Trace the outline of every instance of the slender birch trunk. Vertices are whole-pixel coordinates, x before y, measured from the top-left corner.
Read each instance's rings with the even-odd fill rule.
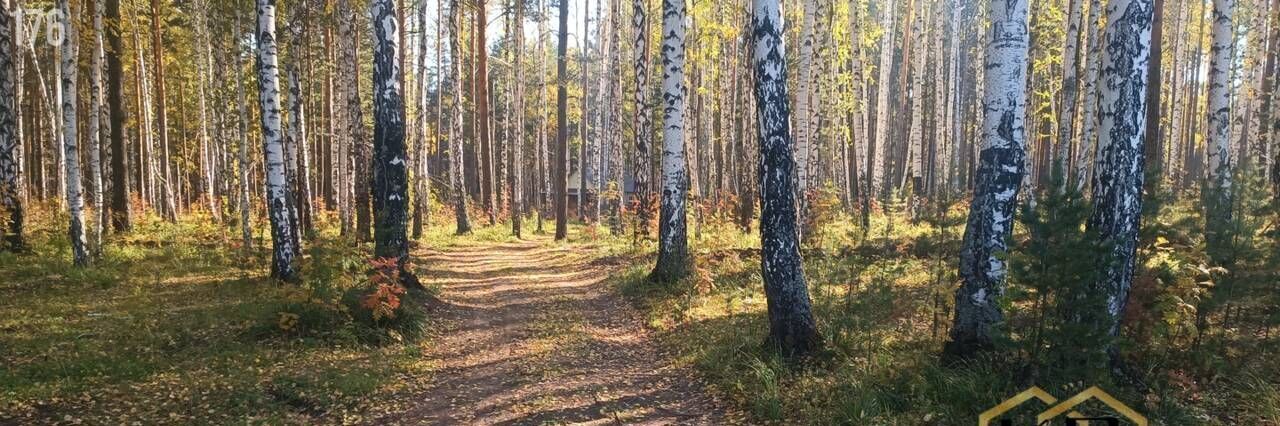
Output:
[[[1210,226],[1214,224],[1221,225],[1231,218],[1230,201],[1232,197],[1232,162],[1230,134],[1231,89],[1230,84],[1230,68],[1232,64],[1233,38],[1232,29],[1235,6],[1235,0],[1212,0],[1212,38],[1210,46],[1210,67],[1208,77],[1209,88],[1207,101],[1208,109],[1207,149],[1210,196],[1215,204],[1210,204],[1205,212]]]
[[[685,25],[686,9],[684,0],[662,0],[663,26],[662,32],[663,104],[663,187],[659,226],[659,246],[657,263],[649,279],[661,282],[675,281],[687,274],[690,261],[688,250],[686,214],[686,187],[688,180],[685,161],[685,85],[684,81],[685,51]]]
[[[66,203],[69,213],[69,233],[74,265],[78,267],[89,266],[91,259],[83,222],[83,205],[80,170],[80,159],[78,141],[78,105],[76,101],[77,94],[78,68],[77,64],[79,39],[74,19],[77,14],[69,0],[59,0],[59,6],[67,19],[64,23],[67,36],[61,46],[61,97],[63,158],[66,178],[65,189]]]
[[[86,180],[89,184],[88,195],[88,204],[97,210],[99,215],[91,221],[88,239],[95,256],[101,253],[104,217],[101,213],[107,211],[103,198],[103,189],[101,159],[101,148],[104,130],[103,109],[104,104],[103,93],[103,63],[105,55],[103,43],[103,26],[102,17],[104,10],[103,0],[92,0],[94,34],[90,70],[88,134],[85,140],[88,157],[89,175]]]
[[[524,197],[523,193],[524,185],[524,179],[523,175],[525,162],[523,148],[525,144],[524,122],[525,123],[523,56],[524,44],[524,0],[514,0],[513,33],[513,56],[511,73],[515,91],[513,108],[514,120],[514,139],[509,142],[513,160],[510,190],[512,229],[512,234],[518,239],[522,237],[522,228]]]
[[[1100,75],[1100,65],[1102,61],[1102,47],[1100,42],[1098,21],[1102,10],[1101,0],[1090,0],[1089,15],[1085,24],[1088,29],[1086,38],[1087,60],[1084,79],[1082,117],[1082,128],[1081,147],[1078,151],[1077,156],[1078,160],[1073,175],[1077,190],[1082,191],[1086,190],[1086,183],[1090,181],[1097,156],[1096,146],[1098,118],[1097,111],[1099,100],[1099,92],[1097,88],[1097,81]]]
[[[16,123],[19,118],[19,103],[17,94],[23,81],[17,73],[17,62],[22,60],[18,50],[17,32],[21,23],[17,22],[11,0],[4,0],[0,7],[0,209],[5,217],[0,219],[0,249],[22,250],[25,246],[23,235],[24,209],[21,184],[22,172],[20,165],[22,154],[22,136],[20,128]]]
[[[796,103],[794,130],[795,138],[795,160],[797,165],[796,172],[800,222],[804,224],[807,213],[807,202],[809,191],[810,177],[809,158],[812,150],[811,143],[813,129],[809,118],[813,115],[810,106],[812,98],[812,65],[814,53],[814,31],[816,6],[814,0],[802,0],[803,15],[800,38],[797,91],[795,95]]]
[[[266,169],[266,199],[273,243],[272,277],[284,281],[292,281],[297,279],[294,262],[298,247],[294,243],[294,224],[289,212],[290,196],[280,113],[280,87],[278,75],[275,15],[276,11],[275,0],[257,0],[257,68],[264,158]]]
[[[1083,5],[1086,0],[1069,0],[1069,18],[1066,36],[1066,42],[1062,55],[1063,84],[1059,96],[1057,142],[1053,160],[1063,171],[1064,175],[1069,172],[1071,147],[1073,143],[1076,119],[1081,50],[1079,46],[1079,34],[1083,12]],[[1053,188],[1060,191],[1065,188]],[[1068,180],[1063,178],[1064,185]]]
[[[983,109],[983,145],[980,153],[974,193],[960,256],[961,287],[956,291],[954,321],[949,340],[944,348],[944,356],[950,359],[965,359],[993,347],[995,327],[1004,320],[998,301],[1004,290],[1007,268],[1003,255],[1012,230],[1017,197],[1026,169],[1026,138],[1024,121],[1026,116],[1028,55],[1029,45],[1027,0],[999,0],[990,2],[988,13],[992,30],[986,46]]]
[[[454,97],[451,107],[451,124],[448,135],[450,158],[450,181],[455,213],[456,229],[456,234],[461,235],[470,233],[471,231],[466,204],[466,192],[464,176],[465,170],[462,136],[463,122],[462,104],[463,100],[462,74],[460,52],[460,0],[450,0],[450,60],[452,70],[453,92]]]
[[[243,248],[247,251],[252,249],[253,243],[250,219],[249,174],[249,163],[248,150],[249,136],[247,104],[247,96],[240,73],[243,72],[244,64],[240,63],[233,78],[237,88],[238,100],[239,137],[238,168],[239,204]],[[233,34],[234,40],[238,41],[238,37],[242,34],[241,30],[240,13],[237,12],[236,28]],[[244,57],[243,53],[237,48],[237,56]]]
[[[877,94],[875,136],[872,154],[867,164],[867,170],[871,177],[872,198],[879,197],[885,190],[885,167],[889,164],[886,158],[888,152],[890,117],[890,92],[894,53],[895,16],[896,12],[894,0],[888,0],[886,7],[879,12],[883,13],[881,26],[884,30],[880,42],[880,55],[876,83],[878,87]]]
[[[633,177],[637,219],[636,235],[648,237],[648,224],[650,215],[649,206],[650,193],[649,180],[651,173],[651,160],[652,130],[651,113],[648,103],[648,59],[649,55],[647,6],[645,0],[633,0],[633,29],[634,35],[633,64],[635,71],[635,136]]]
[[[373,180],[372,185],[375,217],[374,239],[374,257],[398,259],[402,279],[408,282],[417,282],[407,270],[409,257],[407,232],[408,218],[408,177],[407,148],[405,134],[405,110],[399,57],[402,53],[399,34],[400,24],[393,0],[373,0],[371,5],[373,36],[374,147]]]

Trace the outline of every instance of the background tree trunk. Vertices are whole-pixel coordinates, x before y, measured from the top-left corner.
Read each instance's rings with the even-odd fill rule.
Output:
[[[568,2],[560,0],[559,13],[559,33],[557,63],[557,137],[555,151],[554,173],[556,222],[555,240],[563,240],[567,238],[567,211],[568,196],[567,192],[568,176],[568,146],[567,139],[568,135],[567,108],[567,82]]]

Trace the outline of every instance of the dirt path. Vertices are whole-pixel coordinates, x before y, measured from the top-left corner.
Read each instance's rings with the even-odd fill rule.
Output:
[[[589,261],[580,247],[555,246],[542,237],[525,242],[449,248],[444,251],[420,253],[427,280],[442,284],[443,307],[434,310],[449,325],[427,356],[439,365],[432,388],[404,404],[403,411],[378,423],[520,425],[564,424],[716,424],[737,423],[727,416],[722,404],[706,394],[688,370],[670,366],[659,354],[634,310],[602,282],[617,268]]]

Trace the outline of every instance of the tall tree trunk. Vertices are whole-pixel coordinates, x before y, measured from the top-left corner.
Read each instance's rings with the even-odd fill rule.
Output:
[[[275,17],[276,9],[275,0],[257,0],[257,67],[264,158],[266,169],[266,189],[268,213],[271,224],[273,246],[272,277],[284,281],[292,281],[297,279],[293,261],[298,251],[293,239],[293,223],[289,211],[290,197],[280,114],[281,110],[278,73]]]
[[[477,0],[474,4],[476,8],[475,17],[478,30],[473,33],[475,61],[475,79],[476,95],[475,101],[479,152],[481,159],[480,164],[483,184],[481,192],[482,202],[490,226],[496,225],[496,192],[494,154],[492,135],[490,131],[491,115],[489,103],[489,83],[487,61],[487,42],[486,38],[487,22],[486,0]]]
[[[1263,104],[1259,111],[1259,117],[1264,127],[1259,130],[1264,146],[1271,147],[1273,156],[1270,173],[1273,190],[1273,196],[1280,203],[1280,148],[1274,145],[1280,141],[1280,93],[1277,89],[1277,74],[1280,74],[1280,0],[1273,0],[1270,8],[1272,16],[1270,40],[1268,44],[1268,50],[1261,94],[1263,98]]]
[[[428,117],[431,105],[429,101],[430,81],[428,77],[427,52],[429,39],[426,32],[428,20],[428,1],[421,0],[418,10],[418,47],[417,62],[418,106],[415,126],[415,149],[411,160],[414,167],[413,178],[413,199],[412,238],[416,240],[422,236],[424,215],[429,207],[430,194],[429,189],[428,146]],[[434,126],[437,133],[435,138],[438,139],[439,126]],[[436,78],[438,84],[440,79],[438,71]],[[438,44],[439,35],[438,30],[436,35]],[[438,117],[440,111],[436,111]]]
[[[347,0],[340,0],[337,9],[341,14],[339,35],[340,47],[339,69],[343,80],[343,99],[345,111],[346,136],[354,162],[351,172],[354,183],[350,188],[353,194],[355,223],[355,239],[361,242],[370,240],[370,177],[369,170],[371,163],[368,143],[365,139],[365,128],[359,90],[359,79],[357,14]]]
[[[173,222],[177,217],[177,208],[175,198],[175,177],[171,167],[168,131],[167,100],[166,89],[163,40],[161,30],[161,15],[160,0],[151,0],[152,49],[155,78],[156,135],[159,139],[161,170],[162,174],[161,181],[163,187],[162,200],[162,213],[166,220]]]
[[[883,32],[880,42],[880,56],[878,65],[876,115],[874,144],[867,165],[867,172],[871,177],[871,198],[879,197],[885,190],[884,182],[886,173],[889,137],[890,115],[890,92],[894,53],[895,16],[896,12],[894,0],[889,0],[881,11]]]
[[[1089,14],[1086,23],[1088,30],[1086,38],[1086,58],[1087,63],[1084,79],[1082,115],[1082,128],[1081,147],[1077,153],[1077,163],[1073,174],[1077,190],[1084,191],[1089,180],[1097,157],[1096,145],[1098,118],[1096,111],[1099,105],[1099,92],[1097,88],[1097,81],[1100,75],[1102,56],[1102,50],[1098,21],[1102,10],[1102,4],[1100,0],[1090,0]]]
[[[809,118],[814,114],[809,107],[812,99],[812,66],[814,51],[814,26],[816,7],[814,0],[803,0],[803,14],[800,38],[798,81],[797,85],[795,119],[795,157],[800,223],[805,223],[811,171],[809,167],[811,151],[815,151],[811,146],[813,129]]]
[[[633,181],[637,220],[636,235],[648,237],[648,224],[650,216],[649,206],[650,192],[652,130],[651,113],[648,103],[648,60],[649,54],[647,5],[645,0],[633,0],[633,27],[634,37],[633,62],[635,73],[635,138],[633,166]]]
[[[1094,210],[1086,227],[1111,245],[1100,262],[1101,270],[1096,289],[1107,304],[1104,318],[1091,325],[1116,337],[1133,278],[1144,178],[1145,109],[1152,106],[1146,105],[1147,66],[1151,50],[1152,0],[1111,0],[1106,9],[1107,24],[1102,41],[1101,76],[1103,83],[1099,96],[1098,151],[1093,187]]]
[[[983,109],[983,146],[980,154],[974,193],[960,256],[961,287],[956,292],[954,321],[949,340],[944,349],[944,356],[950,359],[964,359],[993,347],[994,327],[1003,320],[998,301],[1003,292],[1007,269],[1003,255],[1012,230],[1017,197],[1025,173],[1026,145],[1024,126],[1027,98],[1027,76],[1029,45],[1027,0],[1002,0],[991,2],[987,11],[993,30],[986,46]]]
[[[1057,142],[1054,154],[1054,160],[1065,176],[1069,173],[1071,148],[1074,140],[1074,132],[1076,120],[1081,51],[1079,47],[1079,33],[1082,20],[1084,2],[1089,0],[1068,0],[1070,5],[1068,26],[1066,36],[1066,42],[1062,55],[1063,83],[1059,96]],[[1092,21],[1085,25],[1096,25]],[[1061,190],[1064,188],[1054,188],[1054,190]],[[1068,180],[1062,180],[1064,185]]]
[[[516,238],[522,238],[522,227],[524,198],[523,191],[524,180],[523,175],[525,161],[523,149],[525,142],[524,124],[525,112],[524,102],[525,98],[524,89],[523,57],[524,43],[524,0],[514,0],[513,30],[514,34],[512,68],[511,73],[515,91],[513,111],[514,119],[514,139],[509,142],[513,163],[510,189],[512,233]]]
[[[0,219],[0,249],[8,248],[16,251],[24,248],[25,244],[23,236],[24,208],[21,183],[22,139],[21,129],[16,123],[19,119],[19,102],[17,92],[21,90],[22,79],[17,72],[17,62],[22,60],[18,50],[18,39],[16,34],[21,23],[17,22],[11,0],[4,0],[0,7],[0,209],[8,216]]]
[[[1231,175],[1233,168],[1230,146],[1230,112],[1231,106],[1230,69],[1232,65],[1233,37],[1232,30],[1235,7],[1235,0],[1213,0],[1212,19],[1212,40],[1210,46],[1210,68],[1208,76],[1209,88],[1207,102],[1208,114],[1207,143],[1209,187],[1210,204],[1206,206],[1206,222],[1210,230],[1220,230],[1231,217],[1232,181]]]
[[[103,189],[101,159],[101,146],[104,122],[103,117],[103,63],[105,54],[103,43],[103,25],[102,18],[104,5],[102,0],[91,0],[92,7],[94,34],[91,59],[90,76],[88,131],[86,142],[88,152],[89,174],[86,180],[89,184],[88,197],[88,204],[97,209],[99,215],[91,221],[89,240],[95,255],[100,254],[103,234],[104,218],[103,212],[107,211],[103,198]]]
[[[685,25],[686,9],[684,0],[663,0],[662,5],[663,20],[661,58],[663,72],[662,93],[663,101],[663,187],[659,226],[659,246],[657,262],[650,279],[661,282],[671,282],[679,279],[687,274],[690,261],[688,250],[686,215],[686,186],[688,179],[685,162],[685,111],[686,107],[684,78],[685,54]]]
[[[106,96],[110,119],[110,137],[112,186],[111,215],[112,228],[116,233],[127,232],[131,227],[131,220],[129,200],[128,172],[129,168],[127,147],[125,143],[124,126],[127,119],[124,106],[122,54],[124,50],[120,32],[121,17],[119,0],[106,0],[106,19],[111,23],[105,35],[111,54],[106,56],[107,91]]]
[[[59,7],[66,12],[67,20],[63,22],[66,30],[66,37],[61,47],[61,62],[63,70],[61,77],[61,97],[63,149],[63,155],[66,174],[65,194],[69,215],[69,235],[73,257],[74,265],[78,267],[88,266],[91,260],[84,229],[83,218],[83,204],[79,161],[78,132],[77,88],[78,72],[77,60],[79,43],[77,26],[73,20],[77,15],[69,0],[60,0]]]
[[[559,33],[557,63],[557,136],[555,151],[555,158],[554,173],[556,222],[555,241],[567,239],[567,209],[568,197],[567,190],[568,178],[567,107],[567,55],[568,33],[568,1],[560,1],[559,12]]]
[[[250,251],[253,246],[252,232],[250,220],[249,171],[250,166],[248,156],[249,130],[247,106],[247,96],[241,76],[243,69],[243,64],[239,64],[233,78],[235,84],[237,88],[238,99],[239,131],[238,175],[240,220],[243,248]],[[241,34],[240,12],[237,11],[236,27],[233,35]]]
[[[793,182],[795,163],[792,157],[792,146],[789,134],[790,118],[781,10],[778,0],[754,0],[752,24],[756,101],[759,123],[761,206],[761,263],[770,323],[769,343],[778,347],[783,354],[791,356],[805,355],[816,350],[820,341],[810,307],[810,299],[804,277],[800,253]]]
[[[215,159],[214,148],[210,145],[209,124],[211,120],[208,113],[209,109],[208,103],[210,75],[213,69],[211,30],[209,21],[210,11],[207,0],[202,0],[198,3],[196,29],[201,47],[197,47],[199,57],[197,63],[198,90],[200,114],[200,174],[202,194],[207,208],[215,222],[222,222],[221,209],[215,189],[215,168],[213,164]]]
[[[297,247],[301,249],[301,237],[312,234],[312,198],[308,140],[306,102],[303,96],[303,88],[300,78],[299,63],[303,62],[305,45],[302,41],[308,29],[306,25],[308,10],[308,2],[296,5],[290,16],[290,21],[287,25],[289,36],[288,44],[291,59],[286,67],[288,85],[288,95],[286,101],[289,113],[286,129],[286,150],[287,168],[290,179],[290,189],[294,196],[291,200],[291,207],[295,221],[294,232],[296,236]]]
[[[460,50],[460,16],[462,12],[459,0],[450,0],[450,60],[452,71],[453,93],[454,97],[451,107],[451,124],[448,137],[450,157],[450,181],[455,213],[456,231],[458,235],[469,234],[471,231],[466,204],[465,167],[462,136],[463,130],[463,114],[462,109],[463,97],[462,74]]]
[[[1150,60],[1147,71],[1146,98],[1144,156],[1153,160],[1153,167],[1146,169],[1153,173],[1144,184],[1150,185],[1152,190],[1162,183],[1164,150],[1160,128],[1161,107],[1160,96],[1161,92],[1162,66],[1162,44],[1164,0],[1153,0],[1152,37]]]
[[[405,137],[405,110],[401,79],[399,20],[392,0],[374,0],[371,6],[373,29],[374,136],[373,193],[376,214],[375,235],[375,258],[396,258],[405,282],[417,283],[407,269],[409,256],[407,232],[408,216],[408,190],[407,149]]]

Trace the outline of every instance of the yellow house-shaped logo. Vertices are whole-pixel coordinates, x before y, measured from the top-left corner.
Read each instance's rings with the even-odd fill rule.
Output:
[[[1033,386],[989,409],[980,414],[978,421],[978,426],[989,426],[992,420],[1027,401],[1034,398],[1051,407],[1037,415],[1036,424],[1040,426],[1065,413],[1070,419],[1084,419],[1082,415],[1072,409],[1090,399],[1097,399],[1122,416],[1138,426],[1147,426],[1149,422],[1146,418],[1097,387],[1093,386],[1059,403],[1057,399],[1038,387]],[[1086,424],[1081,421],[1077,424]]]

